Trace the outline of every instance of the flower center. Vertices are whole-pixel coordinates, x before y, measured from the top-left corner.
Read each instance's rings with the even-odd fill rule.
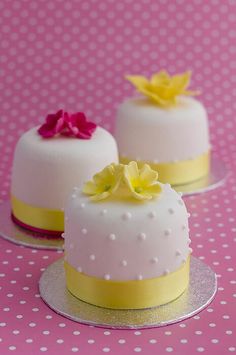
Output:
[[[135,192],[137,193],[141,193],[143,189],[140,187],[138,186],[134,188]]]
[[[106,191],[110,190],[111,186],[112,185],[108,185],[108,184],[104,186],[104,191]]]

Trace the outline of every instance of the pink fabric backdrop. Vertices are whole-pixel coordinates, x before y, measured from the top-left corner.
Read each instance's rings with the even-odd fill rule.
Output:
[[[166,328],[137,331],[121,331],[97,329],[74,323],[55,314],[43,304],[38,295],[37,281],[44,268],[61,255],[54,252],[32,250],[15,246],[0,239],[0,294],[2,306],[0,312],[0,353],[37,354],[44,352],[48,354],[67,354],[75,352],[83,354],[130,354],[138,352],[145,354],[164,354],[170,352],[177,354],[199,353],[212,354],[225,354],[236,352],[235,335],[235,255],[236,228],[235,217],[236,208],[235,165],[236,148],[235,144],[236,76],[236,0],[230,0],[138,0],[69,0],[0,0],[0,7],[0,182],[0,200],[8,199],[12,155],[17,138],[27,129],[43,121],[47,113],[62,108],[71,111],[84,110],[88,117],[112,131],[117,106],[124,98],[133,94],[134,90],[124,79],[124,74],[142,74],[149,75],[163,68],[167,69],[172,73],[191,69],[193,73],[192,87],[201,90],[202,94],[200,98],[206,106],[209,115],[211,138],[214,153],[227,164],[232,175],[224,187],[207,194],[185,199],[191,213],[191,236],[193,240],[194,254],[212,266],[219,276],[219,291],[215,300],[208,309],[191,319]]]

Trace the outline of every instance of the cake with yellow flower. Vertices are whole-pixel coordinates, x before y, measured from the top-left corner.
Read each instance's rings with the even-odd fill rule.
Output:
[[[199,179],[207,175],[209,171],[210,150],[207,113],[202,103],[191,96],[197,95],[199,92],[187,90],[190,82],[191,72],[170,76],[165,70],[153,75],[149,80],[143,76],[127,76],[127,78],[143,96],[128,99],[121,104],[118,109],[115,131],[115,137],[117,141],[120,155],[121,162],[126,163],[132,160],[137,160],[140,167],[146,163],[150,164],[152,168],[158,171],[160,181],[169,183],[173,185],[177,185],[189,183]]]
[[[16,146],[14,156],[11,189],[11,196],[12,218],[19,225],[28,229],[38,232],[51,235],[60,236],[64,228],[64,214],[63,209],[66,201],[74,186],[83,183],[94,175],[95,172],[103,168],[108,164],[118,161],[118,155],[116,143],[111,134],[94,123],[87,120],[86,116],[81,112],[70,114],[61,110],[56,113],[48,115],[44,124],[40,127],[34,127],[21,136]]]
[[[65,211],[65,259],[64,264],[65,268],[67,288],[74,296],[88,303],[106,308],[123,309],[138,309],[158,306],[172,301],[181,295],[188,287],[189,277],[189,265],[191,252],[189,235],[188,220],[189,215],[180,194],[174,191],[169,184],[163,184],[158,181],[158,173],[145,164],[140,170],[135,162],[131,162],[127,165],[111,164],[105,168],[84,185],[83,189],[75,188],[68,201]]]

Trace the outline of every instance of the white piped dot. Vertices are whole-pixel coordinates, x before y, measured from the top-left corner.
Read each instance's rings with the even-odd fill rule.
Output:
[[[169,208],[168,210],[169,214],[174,214],[174,209],[173,208]]]
[[[143,276],[140,274],[137,275],[137,280],[143,280]]]
[[[82,267],[78,266],[80,267],[77,267],[77,271],[81,273],[82,271]]]
[[[92,253],[89,257],[90,260],[93,261],[96,259],[95,255],[93,254]]]
[[[183,193],[182,192],[178,192],[179,196],[182,197],[183,195]]]
[[[193,249],[191,248],[189,248],[189,253],[192,253],[193,251]]]
[[[169,269],[165,269],[163,273],[163,275],[166,275],[170,273]]]
[[[138,239],[142,241],[146,239],[146,234],[142,232],[138,234]]]
[[[107,209],[104,209],[99,213],[103,216],[105,216],[107,213]]]
[[[178,249],[177,249],[175,254],[176,256],[180,256],[181,255],[181,251]]]
[[[128,264],[126,260],[122,260],[121,263],[122,266],[127,266],[127,264]]]
[[[191,241],[190,237],[187,241],[188,246],[190,243],[191,245]]]
[[[109,237],[108,235],[109,240],[114,241],[116,239],[116,235],[112,233],[110,235],[109,233]]]
[[[169,236],[171,234],[172,230],[170,228],[166,228],[168,229],[164,230],[164,234],[165,236]]]
[[[187,214],[188,219],[191,215],[190,213],[187,213]]]
[[[132,216],[130,212],[127,212],[123,214],[122,217],[123,220],[130,220]]]
[[[69,249],[73,249],[74,248],[74,244],[72,243],[71,244],[70,242]]]
[[[166,183],[165,186],[169,188],[171,188],[171,185],[168,183]]]
[[[65,221],[67,222],[68,221],[68,217],[66,215],[65,217]]]
[[[83,235],[86,235],[88,231],[87,230],[86,228],[83,228],[81,231]]]
[[[61,236],[64,240],[65,237],[65,233],[62,233]]]
[[[151,211],[148,215],[151,219],[154,219],[156,216],[156,212],[155,211]]]
[[[72,194],[71,198],[72,196],[72,199],[76,199],[77,197],[77,195],[76,194]]]
[[[75,193],[75,194],[79,192],[80,189],[78,187],[74,187],[73,189],[73,193]]]
[[[154,257],[150,259],[150,262],[154,264],[157,263],[158,263],[158,257]]]
[[[85,208],[85,203],[81,203],[80,206],[82,209]]]
[[[104,277],[105,280],[110,280],[111,276],[109,274],[105,274]]]

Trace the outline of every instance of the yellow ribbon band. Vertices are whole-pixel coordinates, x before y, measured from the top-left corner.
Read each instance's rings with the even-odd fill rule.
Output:
[[[74,296],[88,303],[106,308],[123,309],[137,309],[148,308],[158,306],[172,301],[181,295],[187,287],[189,282],[190,256],[187,261],[177,270],[167,275],[156,278],[141,280],[120,281],[106,280],[89,276],[79,272],[68,263],[65,261],[64,265],[65,269],[67,287]]]
[[[186,160],[169,163],[158,163],[156,164],[152,162],[148,161],[136,161],[140,169],[145,163],[150,165],[150,167],[158,172],[158,181],[165,183],[169,183],[172,185],[179,185],[189,183],[196,180],[200,179],[208,174],[209,170],[210,153],[208,152],[194,159],[190,160]],[[124,164],[128,164],[132,159],[120,157],[120,162]]]
[[[56,231],[60,232],[64,230],[64,215],[63,211],[37,207],[27,204],[21,201],[15,197],[11,195],[11,204],[13,215],[21,222],[25,224],[34,228],[46,230],[51,231]]]

